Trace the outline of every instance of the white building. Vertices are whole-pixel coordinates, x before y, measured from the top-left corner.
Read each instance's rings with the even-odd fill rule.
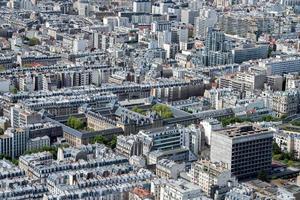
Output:
[[[136,0],[134,1],[133,2],[133,12],[140,13],[151,13],[151,1],[149,0]]]
[[[184,172],[185,170],[185,163],[175,163],[174,161],[166,159],[162,159],[158,161],[156,165],[156,175],[162,178],[173,179],[177,179],[179,176],[180,172]]]
[[[177,199],[184,200],[201,200],[203,195],[201,194],[201,190],[199,186],[196,185],[186,181],[180,180],[175,180],[177,181],[172,181],[167,183],[160,188],[160,200],[179,200]]]
[[[10,157],[13,158],[17,157],[21,155],[25,152],[26,148],[26,143],[29,136],[29,129],[25,128],[17,128],[19,129],[8,128],[3,135],[0,135],[0,154],[2,154]]]
[[[73,40],[73,53],[77,53],[85,51],[87,49],[88,43],[87,41],[81,38],[77,38]]]
[[[200,123],[203,127],[204,131],[205,139],[206,144],[210,145],[211,143],[211,137],[212,131],[218,130],[222,128],[222,124],[216,119],[207,119],[200,122]]]
[[[227,187],[229,181],[236,182],[234,178],[232,178],[231,173],[231,172],[224,163],[212,163],[211,161],[207,160],[200,160],[198,161],[193,163],[190,171],[189,174],[191,177],[191,181],[195,184],[199,186],[200,186],[201,190],[205,192],[206,195],[210,196],[214,196],[214,192],[213,188],[216,187],[222,188]]]

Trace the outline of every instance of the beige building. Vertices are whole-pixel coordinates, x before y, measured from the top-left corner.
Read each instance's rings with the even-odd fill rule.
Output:
[[[299,103],[300,95],[299,91],[295,90],[289,90],[287,91],[274,93],[273,97],[272,98],[272,108],[277,114],[279,116],[288,115],[286,116],[292,115],[297,113],[299,108]]]
[[[198,161],[193,163],[190,171],[189,174],[191,176],[191,180],[194,184],[199,185],[201,189],[206,195],[211,196],[213,195],[213,187],[217,186],[222,187],[226,187],[228,183],[228,181],[234,181],[234,178],[232,178],[230,170],[228,169],[226,164],[222,163],[212,163],[211,161],[207,160],[200,160]]]

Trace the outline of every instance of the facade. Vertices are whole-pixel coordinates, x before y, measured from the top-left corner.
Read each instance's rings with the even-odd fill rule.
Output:
[[[39,137],[31,139],[28,140],[26,146],[26,150],[29,151],[33,150],[40,149],[43,147],[50,146],[50,138],[47,136],[42,136],[44,137]]]
[[[177,179],[179,176],[180,172],[184,172],[185,170],[185,163],[175,163],[174,161],[165,159],[162,159],[158,161],[156,165],[156,175],[159,177],[169,179]]]
[[[229,127],[216,131],[212,133],[210,158],[212,162],[222,162],[228,164],[228,168],[230,169],[232,174],[236,176],[239,179],[249,178],[257,175],[261,171],[270,172],[271,168],[272,156],[272,148],[273,132],[262,128],[256,125],[246,125],[243,124]]]
[[[0,150],[1,154],[8,156],[12,158],[15,158],[21,155],[26,151],[26,147],[27,141],[29,137],[29,129],[27,128],[18,128],[16,129],[10,128],[5,131],[5,132],[0,138]]]
[[[266,76],[262,74],[248,73],[238,73],[234,78],[230,77],[221,77],[220,80],[220,88],[231,88],[237,91],[252,91],[256,89],[262,89],[264,88],[264,84],[266,81]]]
[[[230,170],[227,168],[226,164],[222,163],[212,163],[211,161],[207,160],[200,160],[198,161],[193,163],[190,171],[189,174],[191,178],[191,182],[199,186],[204,193],[208,196],[214,198],[215,196],[215,193],[217,189],[224,188],[228,187],[228,182],[233,182],[235,181],[231,174]],[[222,194],[216,194],[216,196],[220,195]]]
[[[167,183],[163,186],[161,187],[160,192],[160,200],[164,200],[166,199],[171,200],[175,200],[179,199],[184,200],[201,200],[201,196],[202,196],[200,187],[197,186],[191,183],[179,180],[178,181],[174,181]]]
[[[14,106],[16,107],[11,107],[11,127],[17,128],[23,126],[36,123],[40,123],[41,121],[41,115],[38,113],[29,109],[23,107],[19,105]]]
[[[249,46],[245,45],[244,47],[240,48],[236,48],[232,50],[233,55],[235,64],[236,63],[242,63],[242,62],[250,60],[265,59],[268,57],[269,45],[265,44],[261,44],[263,45],[251,46]]]
[[[211,138],[212,132],[222,128],[222,126],[220,122],[218,120],[214,119],[207,119],[200,122],[200,123],[202,126],[204,130],[205,138],[205,140],[206,144],[211,145]]]
[[[287,90],[289,91],[279,92],[279,91],[274,93],[272,97],[272,109],[276,112],[278,116],[289,116],[297,113],[299,109],[300,95],[299,91],[297,90]]]
[[[157,150],[161,151],[165,151],[177,149],[183,147],[190,150],[193,154],[197,155],[201,148],[201,133],[199,128],[194,128],[184,127],[180,125],[175,125],[168,127],[163,127],[159,128],[140,131],[138,135],[141,139],[143,143],[143,154],[146,155],[151,152]]]
[[[136,0],[134,1],[133,2],[133,12],[140,13],[151,13],[151,1],[149,0]]]
[[[291,57],[286,59],[282,58],[273,60],[262,61],[259,63],[259,67],[263,67],[266,71],[266,74],[269,75],[281,75],[300,71],[300,59],[296,57],[296,58]]]
[[[296,200],[300,198],[300,187],[296,185],[289,185],[281,187],[278,188],[278,192],[277,199],[280,200],[290,199],[291,200]]]
[[[117,141],[116,152],[117,152],[129,158],[129,157],[134,156],[138,156],[142,155],[142,142],[139,137],[138,137],[135,135],[125,136],[121,135],[117,137]]]

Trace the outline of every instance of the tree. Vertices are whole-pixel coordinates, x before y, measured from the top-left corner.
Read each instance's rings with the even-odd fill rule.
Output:
[[[109,143],[110,148],[115,149],[116,147],[117,141],[117,137],[114,135],[112,138],[112,139]]]
[[[273,50],[272,46],[271,48],[270,46],[268,50],[268,55],[267,56],[268,58],[271,57]]]
[[[295,126],[300,126],[300,120],[295,120],[290,123]]]
[[[18,91],[16,87],[12,87],[10,90],[11,93],[16,94],[17,94]]]
[[[34,46],[39,44],[40,42],[37,38],[33,37],[29,39],[29,46]]]
[[[171,110],[168,106],[164,105],[161,105],[157,104],[155,105],[150,109],[153,111],[154,111],[160,115],[160,117],[164,119],[168,119],[173,117],[173,114]]]
[[[267,173],[263,170],[259,171],[259,172],[257,176],[257,178],[261,180],[262,181],[268,182],[266,181],[268,181],[268,177]]]
[[[85,127],[84,122],[77,118],[72,116],[70,116],[67,121],[67,125],[71,127],[72,128],[76,129],[77,130],[81,130]]]
[[[279,146],[276,142],[273,142],[272,145],[272,150],[273,154],[276,154],[274,155],[279,154],[281,153],[281,150]]]
[[[4,131],[1,127],[0,129],[0,135],[3,135],[4,133]]]
[[[280,119],[283,120],[288,116],[285,114],[281,116]]]
[[[132,109],[132,111],[133,111],[142,115],[145,115],[145,111],[143,109],[139,108],[136,106],[135,105]]]
[[[236,123],[241,123],[245,121],[237,117],[225,117],[221,119],[221,122],[223,126],[225,126]]]
[[[275,160],[279,160],[278,161],[283,159],[283,155],[281,154],[277,154],[273,156],[274,161]]]
[[[98,136],[95,136],[92,142],[93,143],[98,143],[107,145],[108,143],[107,137],[106,139],[105,137],[101,135],[96,135]]]
[[[274,117],[270,115],[267,115],[262,117],[262,121],[270,122],[273,121],[279,121],[282,119],[275,117]]]
[[[294,161],[290,160],[287,162],[288,167],[289,166],[290,167],[294,165]]]

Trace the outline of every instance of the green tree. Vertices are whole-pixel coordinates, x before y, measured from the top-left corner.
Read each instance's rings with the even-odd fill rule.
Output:
[[[145,115],[146,114],[144,110],[140,108],[139,108],[136,106],[135,105],[132,109],[132,111],[133,111],[142,115]]]
[[[105,139],[105,137],[101,135],[98,135],[94,137],[92,143],[99,143],[107,145],[109,141],[108,141],[106,137]]]
[[[68,126],[77,130],[82,130],[85,126],[84,122],[81,120],[75,117],[71,116],[70,116],[67,121],[67,124]]]
[[[294,161],[290,160],[287,162],[288,167],[289,166],[290,167],[294,165]]]
[[[115,149],[116,147],[117,141],[117,137],[114,135],[112,138],[112,139],[109,143],[110,148]]]
[[[268,177],[267,173],[263,170],[259,171],[259,172],[257,176],[257,178],[261,180],[262,181],[266,181],[264,182],[268,181]]]
[[[283,160],[283,158],[282,154],[277,154],[273,156],[273,159],[279,161],[279,160]]]
[[[150,109],[153,111],[154,111],[160,115],[160,117],[164,119],[168,119],[173,117],[173,114],[171,110],[168,106],[164,105],[161,105],[157,104],[155,105]]]
[[[276,142],[273,142],[272,145],[272,150],[273,154],[280,154],[281,152],[281,150],[279,146]]]
[[[270,46],[268,50],[268,56],[267,54],[268,58],[271,57],[273,50],[272,46],[271,48]]]
[[[14,94],[17,94],[18,92],[17,88],[16,87],[12,87],[11,89],[10,87],[10,92]]]
[[[245,120],[242,119],[237,117],[225,117],[221,119],[221,122],[223,126],[225,126],[236,123],[241,123],[245,121]]]
[[[39,44],[40,42],[37,38],[33,37],[29,39],[29,46],[34,46]]]
[[[270,115],[267,115],[262,117],[262,121],[270,122],[273,121],[279,121],[282,119],[275,117],[274,117]]]
[[[300,120],[295,120],[290,123],[295,126],[300,126]]]
[[[47,151],[51,153],[52,154],[54,159],[58,158],[57,157],[57,155],[58,147],[54,146],[44,146],[44,147],[36,149],[30,150],[25,152],[24,155],[36,153]]]
[[[3,135],[4,133],[4,131],[1,127],[0,129],[0,135]]]

